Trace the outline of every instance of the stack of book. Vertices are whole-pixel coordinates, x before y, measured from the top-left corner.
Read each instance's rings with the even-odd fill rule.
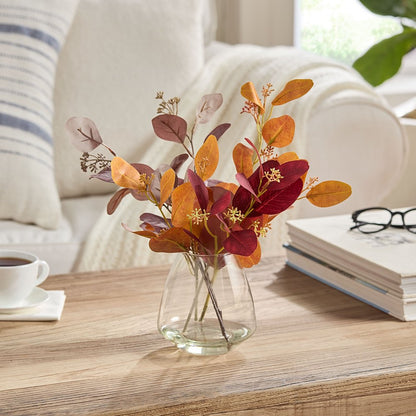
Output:
[[[288,265],[320,281],[371,305],[401,320],[407,321],[416,320],[416,235],[406,230],[390,228],[374,234],[364,234],[357,230],[349,230],[353,223],[349,214],[316,218],[291,220],[287,222],[289,235],[289,242],[285,244]]]

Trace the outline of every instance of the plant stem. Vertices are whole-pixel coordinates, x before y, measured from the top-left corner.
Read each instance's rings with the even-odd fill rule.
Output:
[[[208,292],[212,302],[218,320],[222,335],[227,343],[228,344],[229,342],[228,335],[226,334],[222,313],[218,305],[215,294],[212,287],[211,282],[208,275],[205,270],[203,270],[199,259],[197,259],[198,265],[200,268],[202,275],[207,287]]]

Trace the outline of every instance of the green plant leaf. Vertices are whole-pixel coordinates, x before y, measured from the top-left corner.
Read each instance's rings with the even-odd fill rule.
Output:
[[[371,85],[376,86],[381,84],[386,80],[390,78],[397,73],[400,68],[403,56],[416,47],[416,29],[410,28],[405,28],[402,33],[383,40],[370,48],[366,53],[355,61],[353,66]]]
[[[406,17],[411,19],[415,19],[416,15],[416,1],[414,0],[360,0],[361,3],[371,11],[376,14],[383,15],[399,17]]]

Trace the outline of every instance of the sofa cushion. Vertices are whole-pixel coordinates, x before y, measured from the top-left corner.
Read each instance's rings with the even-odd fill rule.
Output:
[[[1,192],[0,219],[11,219],[26,223],[35,223],[42,227],[53,228],[58,226],[61,215],[61,207],[54,176],[52,127],[53,111],[53,94],[54,80],[57,58],[73,16],[78,0],[61,1],[57,0],[38,0],[29,4],[26,0],[0,0],[0,66],[1,70],[0,81],[0,186]]]
[[[110,192],[112,188],[104,182],[88,180],[88,175],[80,171],[80,153],[71,145],[65,131],[65,121],[72,116],[85,116],[94,120],[105,142],[121,156],[131,160],[150,161],[152,156],[148,151],[154,138],[151,122],[156,113],[158,103],[155,99],[156,91],[165,91],[165,97],[180,96],[200,71],[204,61],[204,43],[203,2],[199,0],[118,0],[107,1],[95,0],[81,0],[69,35],[58,65],[55,98],[57,109],[54,125],[54,137],[57,141],[56,148],[56,174],[61,197],[69,197]]]
[[[66,199],[62,200],[62,207],[63,217],[58,228],[54,230],[48,230],[35,225],[21,224],[14,221],[0,221],[0,248],[27,251],[33,253],[42,259],[48,262],[51,274],[69,273],[75,265],[90,230],[93,226],[96,220],[100,215],[111,196],[106,195]]]

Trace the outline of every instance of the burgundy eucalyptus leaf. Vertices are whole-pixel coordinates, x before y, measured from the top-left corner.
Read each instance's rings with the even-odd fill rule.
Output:
[[[218,141],[221,136],[230,128],[231,124],[229,123],[225,123],[220,125],[219,125],[210,132],[206,137],[204,141],[205,142],[207,138],[211,135],[215,136],[217,140]]]
[[[256,201],[260,202],[260,201],[256,193],[248,180],[243,173],[237,173],[236,176],[236,178],[239,184],[245,189],[253,195],[256,200]]]
[[[207,123],[212,117],[216,110],[221,106],[223,102],[223,98],[222,94],[218,93],[214,93],[212,94],[206,95],[202,97],[200,102],[198,106],[196,115],[198,123],[203,124]]]
[[[115,211],[124,197],[128,194],[130,193],[130,189],[126,188],[122,188],[115,193],[110,200],[107,205],[107,213],[108,215],[112,215]]]
[[[275,181],[270,183],[269,188],[274,191],[285,188],[293,183],[307,172],[309,168],[309,163],[305,160],[300,159],[296,160],[290,161],[280,165],[277,169],[279,170],[281,177],[280,181]],[[265,172],[268,172],[267,166],[266,168],[264,163],[263,166]]]
[[[96,174],[90,175],[89,179],[95,178],[96,179],[102,180],[102,181],[110,183],[114,183],[114,182],[111,175],[111,168],[105,168]]]
[[[188,158],[188,154],[184,153],[177,156],[171,161],[170,166],[175,172],[176,174]]]
[[[215,198],[215,193],[214,196],[214,201],[215,201],[212,206],[210,212],[211,214],[216,215],[224,211],[226,208],[231,206],[232,197],[232,193],[231,192],[224,189],[222,195],[217,198]],[[223,188],[219,188],[217,189],[221,189]]]
[[[227,238],[227,234],[224,230],[223,224],[218,217],[214,216],[210,216],[207,221],[207,227],[202,228],[199,238],[201,244],[208,252],[215,253],[216,250],[223,245],[223,241]],[[215,235],[216,239],[212,236]]]
[[[228,238],[223,243],[225,249],[228,253],[244,256],[248,256],[253,253],[257,246],[257,238],[255,232],[252,230],[239,230],[237,231],[232,231]]]
[[[209,194],[208,189],[205,184],[204,182],[197,174],[190,170],[188,170],[187,175],[197,197],[201,209],[206,210],[208,205],[209,198]]]
[[[168,224],[166,222],[163,217],[150,213],[143,213],[139,218],[143,223],[150,224],[155,230],[158,234],[162,229],[164,229],[168,228]],[[169,224],[170,228],[172,224]]]
[[[297,199],[301,192],[303,188],[303,182],[301,179],[297,179],[296,181],[287,187],[280,190],[272,190],[268,189],[264,194],[260,196],[261,204],[256,203],[254,207],[254,211],[250,216],[261,214],[275,215],[280,213],[284,211],[290,207]]]
[[[186,121],[182,118],[176,115],[170,114],[162,114],[157,116],[152,119],[152,123],[155,134],[160,138],[164,140],[180,143],[183,143],[186,137],[187,129],[187,125]]]
[[[103,141],[97,128],[93,121],[85,117],[71,117],[66,123],[66,129],[69,134],[70,139],[72,143],[76,148],[82,152],[89,152],[93,150],[100,145]]]

